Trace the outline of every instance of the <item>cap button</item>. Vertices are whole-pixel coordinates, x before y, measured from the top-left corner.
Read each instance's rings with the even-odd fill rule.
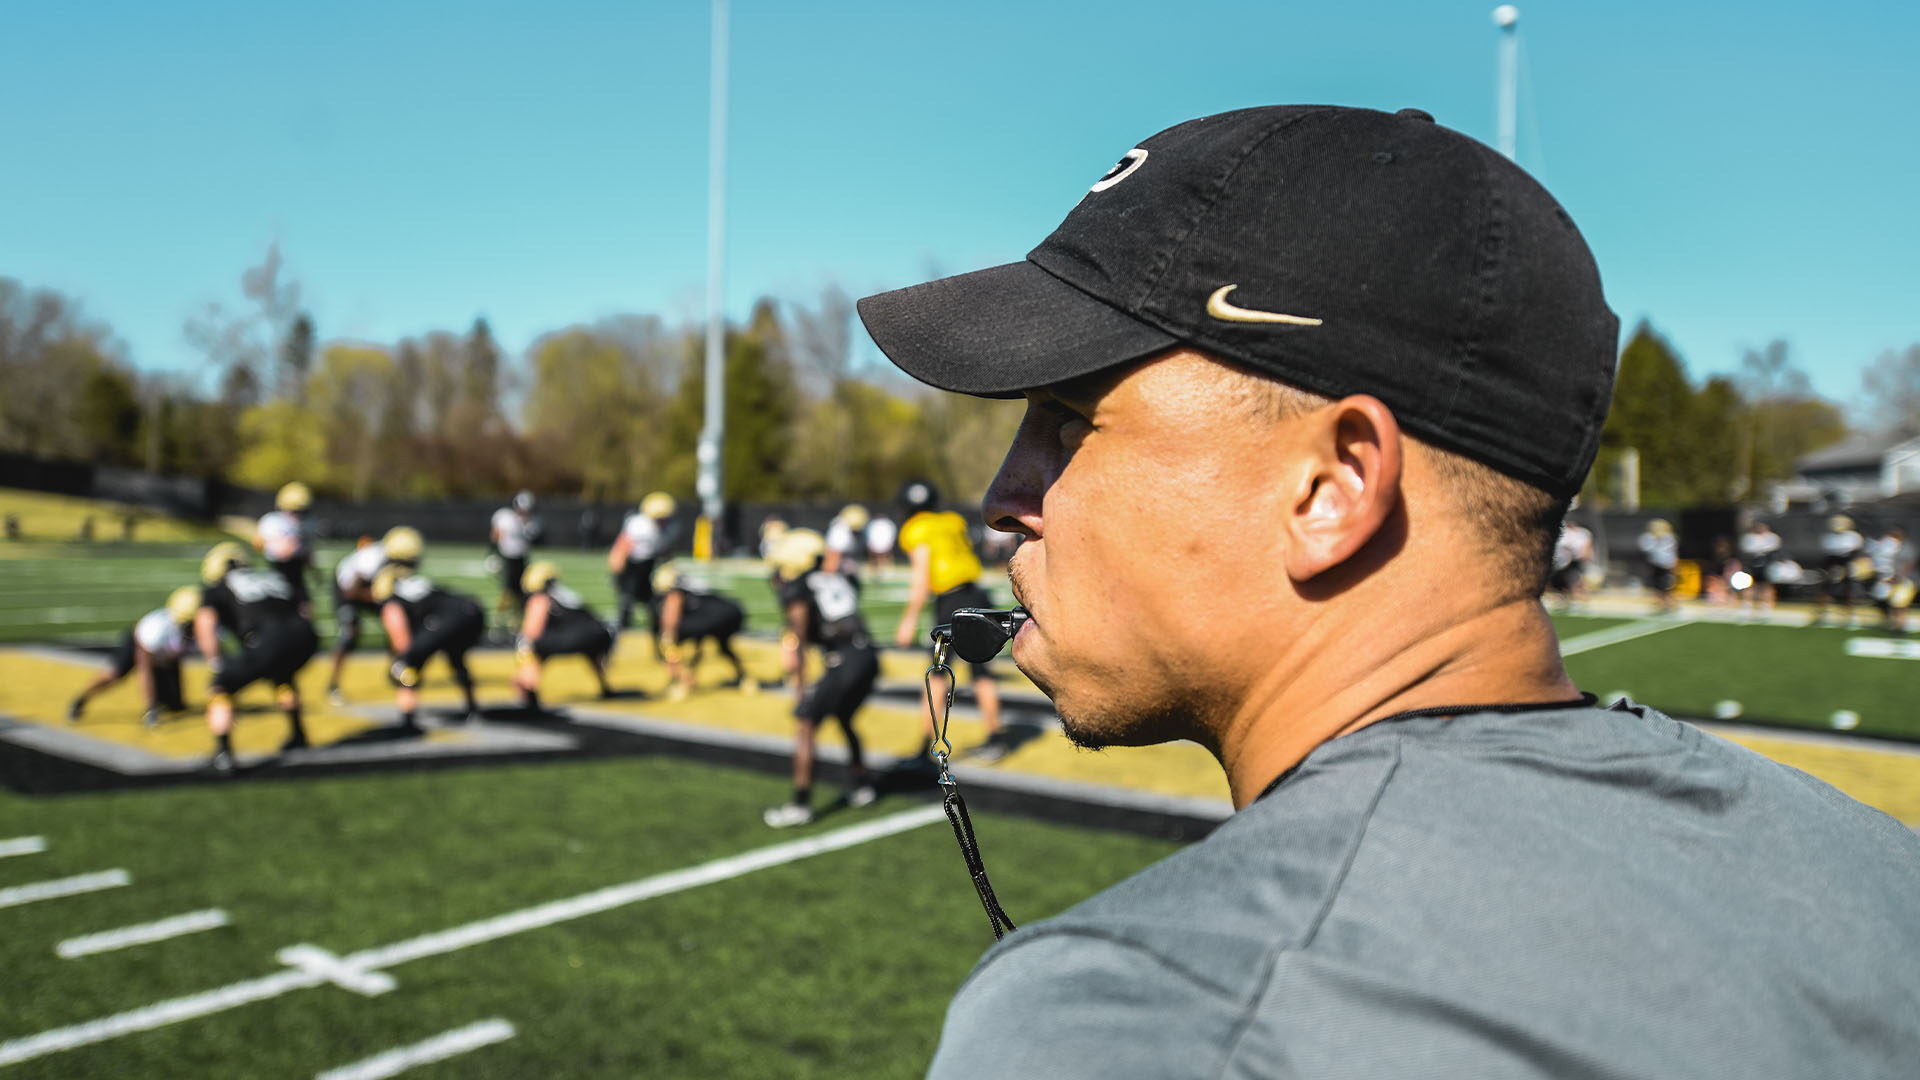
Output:
[[[1415,108],[1405,108],[1397,111],[1396,116],[1432,123],[1436,120],[1433,115],[1423,110]]]

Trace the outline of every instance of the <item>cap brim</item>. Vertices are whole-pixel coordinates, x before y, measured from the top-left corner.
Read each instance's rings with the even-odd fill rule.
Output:
[[[1032,263],[1024,261],[945,278],[867,297],[858,302],[858,311],[873,340],[894,363],[916,379],[938,388],[983,397],[1017,397],[1021,392],[1145,358],[1174,347],[1180,340],[1063,282]]]

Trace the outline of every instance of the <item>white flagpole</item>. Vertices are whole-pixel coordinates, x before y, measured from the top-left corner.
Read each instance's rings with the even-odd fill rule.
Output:
[[[1519,15],[1517,7],[1504,3],[1493,11],[1492,18],[1501,31],[1497,107],[1498,147],[1502,154],[1512,160],[1516,160],[1518,58],[1517,53],[1517,26]]]

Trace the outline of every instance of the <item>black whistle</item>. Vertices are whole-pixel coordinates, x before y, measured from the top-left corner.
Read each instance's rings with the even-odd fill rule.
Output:
[[[967,608],[956,610],[951,623],[935,627],[932,633],[935,642],[944,637],[951,641],[954,653],[970,663],[985,663],[999,654],[1029,616],[1024,609],[1001,610]]]

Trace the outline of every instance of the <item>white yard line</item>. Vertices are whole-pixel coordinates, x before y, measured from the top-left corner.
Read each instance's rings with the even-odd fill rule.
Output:
[[[343,967],[362,974],[415,959],[444,954],[492,940],[835,851],[845,849],[944,820],[944,810],[935,803],[825,833],[606,888],[352,954],[339,962]],[[328,976],[309,966],[173,999],[91,1021],[0,1043],[0,1067],[220,1012],[329,982]]]
[[[1690,624],[1694,620],[1684,617],[1660,617],[1640,620],[1578,635],[1560,641],[1560,652],[1563,657],[1569,656],[1659,633]]]
[[[42,836],[25,836],[10,839],[0,840],[0,858],[40,853],[46,851],[46,842]]]
[[[384,1080],[416,1066],[441,1061],[476,1049],[512,1038],[516,1033],[512,1024],[502,1019],[491,1019],[451,1030],[419,1043],[394,1049],[353,1064],[318,1074],[314,1080]]]
[[[143,944],[151,943],[227,925],[230,919],[222,909],[206,909],[155,921],[76,937],[60,942],[54,950],[62,958],[71,959]]]
[[[115,869],[0,889],[0,909],[38,901],[75,895],[123,886],[130,884],[131,878],[125,869]]]

